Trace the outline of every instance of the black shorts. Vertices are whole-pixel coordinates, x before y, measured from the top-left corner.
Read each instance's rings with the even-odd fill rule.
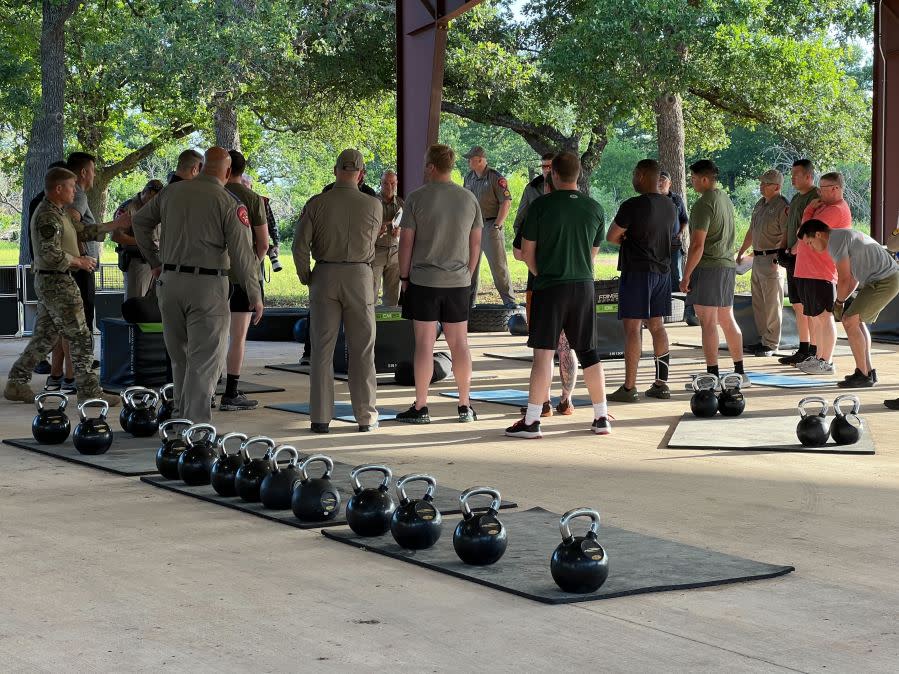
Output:
[[[791,304],[801,304],[802,302],[796,282],[796,279],[794,274],[795,266],[795,256],[790,256],[791,262],[785,265],[787,282],[787,292],[788,298]]]
[[[585,281],[560,284],[532,292],[529,328],[528,347],[536,349],[557,350],[560,334],[563,329],[571,347],[576,353],[591,350],[596,348],[594,285],[592,281]]]
[[[795,282],[799,297],[803,307],[803,314],[812,317],[817,316],[826,311],[832,313],[836,296],[836,285],[830,282],[818,279],[796,278]]]
[[[238,284],[231,283],[230,288],[229,307],[231,313],[248,313],[252,311],[249,298],[242,286]],[[260,296],[264,302],[264,290],[263,285],[260,281]]]
[[[671,288],[671,276],[670,272],[664,274],[638,271],[636,272],[622,272],[620,276],[618,314],[618,319],[646,319],[667,316],[671,314],[672,305]]]
[[[401,297],[402,311],[402,318],[424,322],[459,323],[468,321],[470,306],[470,286],[451,288],[442,288],[416,285],[410,282]]]

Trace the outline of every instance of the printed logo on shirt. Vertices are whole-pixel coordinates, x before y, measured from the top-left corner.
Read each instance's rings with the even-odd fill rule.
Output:
[[[237,216],[241,223],[246,227],[250,228],[250,221],[247,208],[242,204],[237,207]]]

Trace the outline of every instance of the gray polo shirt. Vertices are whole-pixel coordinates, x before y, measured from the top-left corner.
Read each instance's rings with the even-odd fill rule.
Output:
[[[836,264],[848,256],[852,275],[859,283],[859,287],[881,280],[899,272],[899,264],[880,244],[870,237],[858,231],[849,229],[835,229],[830,232],[828,251]]]
[[[81,221],[86,224],[96,224],[96,221],[88,203],[87,195],[81,186],[76,183],[76,189],[75,198],[72,207],[81,214]],[[102,242],[94,241],[87,241],[84,244],[87,255],[96,259],[99,261],[102,249]]]

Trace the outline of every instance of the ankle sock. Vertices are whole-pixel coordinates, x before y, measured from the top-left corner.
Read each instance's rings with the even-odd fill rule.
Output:
[[[740,360],[741,361],[734,361],[734,372],[740,374],[744,374],[744,361]]]
[[[808,354],[810,350],[810,346],[809,342],[804,342],[800,341],[799,346],[797,353],[800,354]]]
[[[594,412],[594,419],[597,419],[608,416],[607,407],[607,401],[592,404]]]
[[[670,353],[668,352],[655,357],[655,377],[657,381],[667,382],[668,381],[670,360]]]
[[[817,345],[810,344],[808,348],[808,351],[809,355],[813,356],[817,356]]]
[[[525,423],[529,425],[539,420],[542,413],[543,405],[542,403],[538,403],[534,404],[529,402],[527,406],[527,411],[525,417]]]
[[[719,375],[719,367],[716,363],[716,365],[707,365],[707,373],[717,376]]]
[[[224,395],[228,397],[233,397],[237,396],[238,392],[238,387],[239,375],[235,375],[227,374],[226,381],[226,386],[225,390]]]

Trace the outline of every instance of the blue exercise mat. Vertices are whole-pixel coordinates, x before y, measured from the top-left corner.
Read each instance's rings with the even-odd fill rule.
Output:
[[[476,401],[480,401],[519,407],[528,405],[528,391],[515,389],[487,389],[489,390],[470,391],[470,399]],[[593,405],[589,398],[573,398],[572,401],[575,407],[585,407]],[[452,398],[458,398],[458,392],[443,392],[439,395]],[[553,405],[557,405],[560,397],[556,396],[552,400]]]
[[[277,403],[279,404],[266,405],[265,408],[306,415],[310,415],[310,405],[307,403]],[[350,404],[342,403],[335,403],[333,419],[350,423],[357,423]],[[379,409],[378,422],[395,420],[397,412],[392,410]]]
[[[748,377],[753,385],[767,386],[781,388],[820,388],[836,386],[837,380],[828,380],[816,378],[809,376],[785,375],[757,372],[747,372]]]

